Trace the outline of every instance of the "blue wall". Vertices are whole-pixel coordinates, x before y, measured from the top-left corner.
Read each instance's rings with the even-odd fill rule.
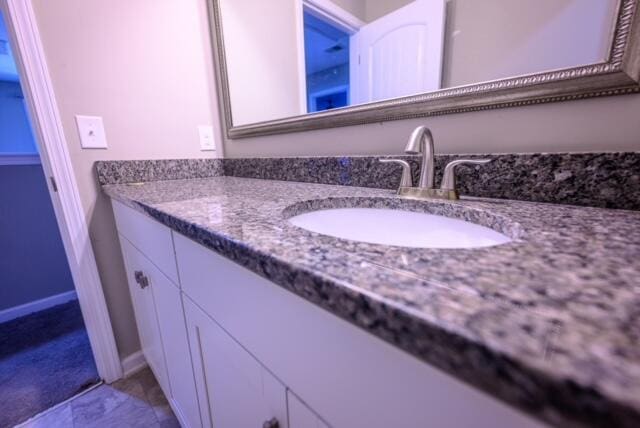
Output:
[[[12,153],[33,154],[37,153],[35,142],[26,111],[23,94],[19,82],[0,81],[0,155],[3,153]]]
[[[38,154],[17,74],[9,76],[11,70],[6,67],[8,61],[13,61],[10,55],[0,55],[2,60],[0,74],[0,311],[62,293],[73,290],[74,286],[41,165],[2,165],[2,156],[7,153]],[[6,34],[0,24],[0,39],[5,38]]]
[[[42,167],[38,165],[0,166],[0,310],[1,310],[69,291],[74,289],[60,234],[56,222]]]
[[[19,80],[15,62],[11,48],[8,43],[8,32],[1,11],[0,14],[0,80],[18,81]]]
[[[332,24],[305,11],[304,16],[305,60],[307,87],[307,108],[309,112],[321,111],[330,108],[343,107],[349,105],[349,81],[350,39],[349,35]],[[329,103],[317,102],[323,99],[331,99]]]

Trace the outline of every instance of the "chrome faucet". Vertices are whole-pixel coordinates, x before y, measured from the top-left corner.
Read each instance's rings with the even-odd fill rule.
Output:
[[[423,188],[433,188],[435,179],[434,160],[434,143],[432,134],[429,128],[425,126],[420,126],[413,131],[406,146],[405,151],[406,154],[414,155],[421,154],[422,156],[422,162],[418,187]]]
[[[405,149],[405,153],[411,155],[422,154],[422,159],[418,186],[414,188],[410,165],[407,161],[398,159],[380,159],[381,163],[396,163],[402,165],[402,176],[400,186],[397,193],[401,196],[417,199],[428,199],[432,198],[439,199],[458,200],[459,196],[456,187],[455,170],[457,166],[467,164],[476,165],[487,164],[493,159],[461,159],[450,162],[445,168],[442,183],[439,189],[434,188],[435,178],[434,155],[434,141],[431,131],[425,126],[420,126],[413,131]]]

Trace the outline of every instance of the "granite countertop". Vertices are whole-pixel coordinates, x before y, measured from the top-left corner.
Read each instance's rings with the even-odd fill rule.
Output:
[[[140,185],[115,184],[102,186],[106,194],[152,217],[268,279],[431,364],[546,421],[563,426],[640,426],[640,212],[488,199],[425,202],[402,200],[387,190],[229,177],[150,182]],[[468,220],[496,229],[511,237],[513,242],[495,247],[467,250],[413,249],[352,242],[315,234],[290,225],[286,218],[312,209],[353,206],[383,206],[435,213]]]

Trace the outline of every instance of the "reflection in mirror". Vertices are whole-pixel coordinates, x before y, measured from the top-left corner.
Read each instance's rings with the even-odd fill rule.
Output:
[[[619,4],[617,0],[393,0],[219,0],[233,126],[239,126],[424,93],[494,80],[602,62],[608,59]]]

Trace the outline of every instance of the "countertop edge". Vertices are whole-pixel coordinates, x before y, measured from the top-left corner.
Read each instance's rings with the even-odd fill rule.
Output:
[[[519,409],[546,423],[574,426],[583,426],[585,419],[577,417],[585,412],[585,406],[592,406],[594,402],[605,403],[609,410],[606,414],[619,416],[627,415],[621,426],[640,420],[637,410],[622,403],[610,400],[596,391],[573,383],[568,379],[555,378],[537,368],[526,365],[480,342],[411,314],[380,299],[371,298],[367,293],[361,292],[303,268],[295,267],[234,240],[201,228],[145,204],[121,195],[104,185],[103,190],[109,197],[163,224],[173,231],[190,239],[302,298],[418,359],[437,368],[459,380]],[[368,309],[392,313],[395,326],[383,325],[378,321],[370,324],[368,315],[362,312],[356,317],[344,316],[345,309],[339,307],[346,302],[361,302],[364,298]],[[410,350],[389,332],[398,328],[397,324],[403,327],[403,334],[411,334],[417,344]],[[334,296],[336,286],[340,291],[340,299],[327,300],[322,298],[324,287],[332,287]],[[286,271],[294,276],[297,284],[281,280],[288,275],[273,275],[279,271]],[[523,375],[537,386],[527,390],[519,383]],[[313,283],[314,294],[309,293],[308,283]],[[567,395],[567,388],[571,389],[573,395]]]

